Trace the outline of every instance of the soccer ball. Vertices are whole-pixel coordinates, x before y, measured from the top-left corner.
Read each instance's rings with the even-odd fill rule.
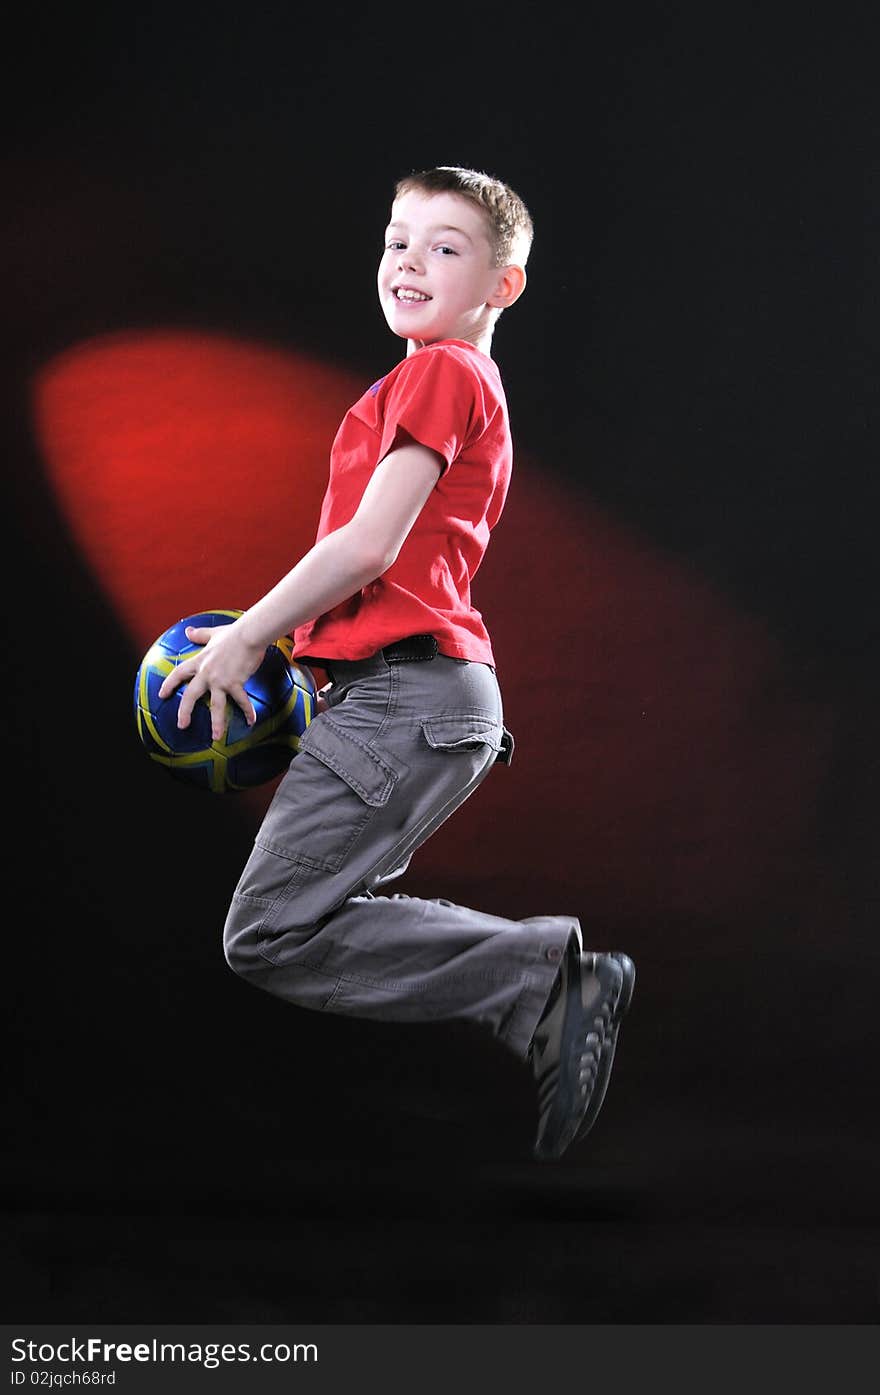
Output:
[[[228,699],[226,731],[219,740],[212,739],[210,710],[207,697],[200,698],[193,710],[189,727],[180,731],[177,726],[178,708],[187,684],[182,684],[164,701],[157,694],[164,679],[180,662],[197,654],[203,648],[186,638],[186,627],[211,627],[231,623],[243,613],[238,610],[219,610],[192,615],[175,623],[154,642],[142,660],[134,682],[134,707],[138,736],[154,762],[164,767],[174,778],[215,793],[235,792],[265,783],[286,769],[298,750],[300,738],[316,712],[316,686],[310,671],[292,660],[293,641],[284,636],[268,646],[260,666],[244,685],[256,712],[256,724],[248,727],[243,711]]]

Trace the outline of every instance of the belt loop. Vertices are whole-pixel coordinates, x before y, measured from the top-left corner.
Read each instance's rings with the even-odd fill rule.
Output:
[[[515,743],[513,735],[504,727],[501,742],[501,748],[496,758],[498,763],[509,766],[512,762]]]

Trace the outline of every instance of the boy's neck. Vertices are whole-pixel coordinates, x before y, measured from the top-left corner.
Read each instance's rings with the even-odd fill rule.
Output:
[[[491,359],[491,349],[492,333],[490,329],[485,334],[473,339],[465,338],[460,341],[471,343],[479,350]],[[407,339],[407,356],[410,356],[426,346],[426,341],[414,339]],[[433,342],[445,342],[443,341],[429,341]]]

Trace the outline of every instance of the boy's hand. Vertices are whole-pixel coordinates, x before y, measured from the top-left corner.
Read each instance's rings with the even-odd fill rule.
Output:
[[[183,683],[189,684],[180,701],[177,722],[179,730],[189,725],[194,704],[204,695],[209,695],[212,735],[215,740],[222,738],[226,727],[226,707],[227,697],[235,701],[244,714],[248,725],[253,725],[257,714],[243,686],[260,665],[265,649],[255,646],[244,637],[237,621],[229,625],[210,627],[186,627],[186,636],[194,643],[205,646],[200,653],[181,662],[165,679],[159,689],[159,698],[166,699]]]

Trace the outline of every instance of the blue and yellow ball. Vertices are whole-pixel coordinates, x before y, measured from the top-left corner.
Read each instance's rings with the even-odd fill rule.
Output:
[[[269,646],[259,667],[244,685],[256,712],[256,724],[248,726],[243,712],[232,700],[228,700],[226,728],[221,739],[212,739],[210,709],[206,697],[195,703],[189,727],[179,731],[177,724],[178,709],[186,684],[180,685],[168,699],[159,699],[158,692],[165,677],[183,660],[193,657],[203,647],[186,638],[186,627],[210,627],[232,623],[243,612],[236,610],[217,610],[188,616],[174,624],[155,641],[142,660],[135,679],[134,704],[138,736],[152,759],[174,778],[215,793],[235,792],[264,784],[285,770],[299,748],[299,739],[315,714],[316,688],[310,671],[292,660],[293,642],[284,636]]]

